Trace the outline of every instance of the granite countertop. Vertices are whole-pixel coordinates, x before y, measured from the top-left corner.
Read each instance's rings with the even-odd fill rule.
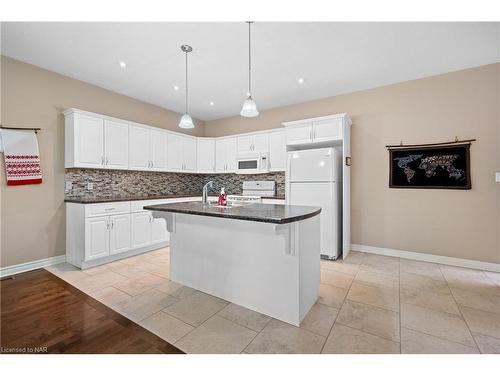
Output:
[[[144,209],[148,210],[206,216],[270,223],[277,224],[284,224],[302,220],[316,216],[321,213],[321,208],[317,207],[274,204],[267,204],[255,203],[239,206],[233,206],[221,207],[214,204],[204,204],[200,202],[181,202],[179,203],[173,203],[157,205],[145,206]]]
[[[65,198],[64,202],[71,203],[89,204],[96,203],[104,203],[126,201],[146,200],[161,199],[187,198],[194,197],[201,197],[201,194],[184,193],[186,194],[169,194],[165,195],[143,196],[126,196],[104,197],[71,197]],[[284,200],[286,198],[283,196],[271,196],[269,197],[263,197],[263,199],[280,199]],[[210,193],[209,197],[216,197],[218,196]]]

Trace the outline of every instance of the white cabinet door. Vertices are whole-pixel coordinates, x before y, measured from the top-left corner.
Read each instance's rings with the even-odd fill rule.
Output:
[[[273,171],[284,171],[286,168],[286,152],[285,133],[284,131],[269,133],[269,148],[270,170]]]
[[[303,144],[312,142],[312,124],[304,124],[306,125],[293,126],[286,128],[286,144],[289,145]]]
[[[253,150],[253,137],[251,136],[240,136],[238,137],[237,138],[237,149],[238,153],[245,153],[252,152]]]
[[[351,128],[350,123],[344,123],[343,121],[342,128],[343,141],[342,156],[342,166],[343,170],[342,183],[343,184],[342,189],[342,221],[343,258],[346,258],[350,251],[351,247],[351,194],[350,190],[351,174],[351,168],[346,159],[351,157]]]
[[[179,135],[171,134],[169,132],[167,139],[167,163],[169,171],[182,171],[183,167],[183,137]]]
[[[252,151],[255,152],[260,152],[265,153],[269,152],[269,134],[257,134],[253,136],[253,140]]]
[[[165,219],[161,218],[153,218],[151,225],[151,244],[155,244],[167,241],[169,240],[169,233],[167,230],[166,222]]]
[[[216,143],[215,150],[216,154],[215,159],[215,168],[216,172],[220,173],[224,173],[226,170],[226,160],[227,140],[225,139],[219,139],[221,140],[216,140],[215,145]]]
[[[128,124],[105,120],[104,125],[105,156],[105,164],[106,168],[117,169],[128,169],[129,163],[129,133]]]
[[[183,149],[184,171],[187,172],[196,172],[197,150],[197,144],[196,139],[188,138],[183,138]]]
[[[237,142],[236,138],[228,138],[230,139],[226,139],[226,172],[235,173],[236,171],[237,146]]]
[[[129,127],[129,169],[134,170],[148,170],[150,163],[150,146],[149,142],[150,140],[149,129],[147,128],[131,125]]]
[[[333,118],[335,119],[330,119],[318,121],[313,122],[313,138],[314,142],[322,142],[327,141],[338,140],[342,138],[342,118]]]
[[[197,151],[196,149],[197,156],[197,171],[201,173],[211,173],[215,172],[215,140],[210,139],[204,140],[206,139],[197,139]]]
[[[167,134],[165,131],[152,129],[150,131],[150,169],[156,171],[167,171]]]
[[[110,225],[110,254],[114,254],[130,250],[131,248],[131,218],[130,214],[126,214],[122,215],[114,215],[109,217]]]
[[[108,215],[103,217],[90,218],[85,220],[85,260],[91,260],[107,256],[109,255],[109,219]]]
[[[137,248],[149,246],[151,243],[151,227],[152,217],[149,212],[140,212],[136,213],[131,213],[131,242],[132,248]]]
[[[81,167],[104,168],[104,122],[102,119],[78,114],[75,116],[76,126],[75,137],[76,135],[76,140],[75,144],[77,148],[76,153],[76,164]]]

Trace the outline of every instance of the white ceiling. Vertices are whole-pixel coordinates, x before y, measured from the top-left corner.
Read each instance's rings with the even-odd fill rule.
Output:
[[[23,61],[129,96],[179,112],[184,112],[184,56],[180,49],[181,44],[191,44],[194,50],[190,55],[190,111],[192,116],[206,121],[238,114],[247,91],[247,26],[244,22],[232,23],[2,23],[2,54]],[[500,23],[280,23],[256,22],[253,27],[253,95],[260,110],[336,95],[500,61]],[[119,60],[127,63],[126,70],[119,67]],[[304,78],[304,84],[298,84],[298,78]],[[173,85],[181,86],[179,91],[174,91]]]

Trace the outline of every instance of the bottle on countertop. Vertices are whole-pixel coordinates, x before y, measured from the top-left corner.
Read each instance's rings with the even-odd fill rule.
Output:
[[[227,204],[227,196],[225,192],[224,188],[221,188],[221,191],[219,195],[218,201],[218,205],[221,206],[226,206]]]

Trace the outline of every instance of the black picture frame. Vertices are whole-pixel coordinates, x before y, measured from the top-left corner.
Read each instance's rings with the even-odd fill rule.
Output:
[[[416,189],[452,189],[471,190],[470,163],[470,143],[467,144],[431,146],[393,148],[389,148],[389,188]],[[443,161],[439,157],[449,158],[454,157],[452,162],[453,168],[451,171],[439,164]],[[425,163],[430,163],[436,160],[433,156],[437,158],[437,166],[433,168],[425,168]]]

